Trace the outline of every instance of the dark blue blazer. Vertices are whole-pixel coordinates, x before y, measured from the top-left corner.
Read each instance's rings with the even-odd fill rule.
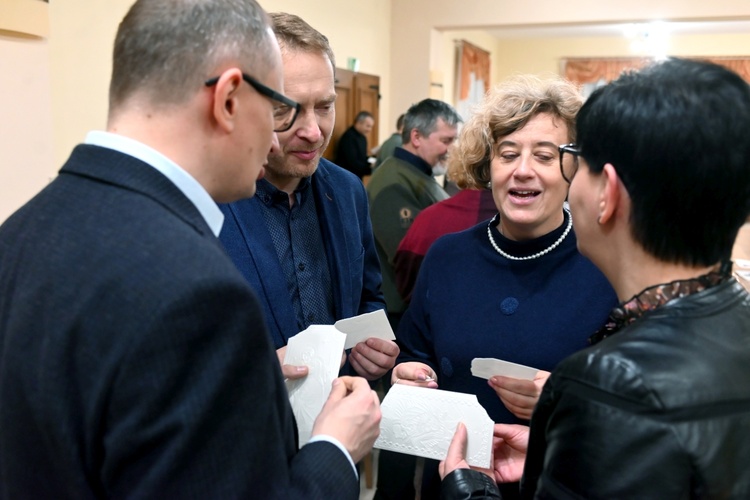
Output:
[[[325,159],[321,159],[311,181],[333,284],[335,315],[337,320],[385,308],[381,287],[382,279],[370,221],[367,196],[363,184],[357,177]],[[265,224],[259,199],[255,197],[220,206],[226,216],[220,237],[230,257],[258,295],[268,322],[271,335],[277,348],[285,346],[289,338],[296,335],[299,331],[286,281],[269,232]]]
[[[167,178],[151,167],[127,155],[96,146],[78,146],[56,179],[0,227],[0,498],[202,498],[358,498],[359,487],[345,454],[329,442],[312,443],[297,451],[295,424],[275,353],[258,301],[194,206]]]

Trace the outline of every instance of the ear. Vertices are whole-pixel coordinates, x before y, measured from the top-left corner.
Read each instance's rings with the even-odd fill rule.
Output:
[[[418,147],[420,143],[421,137],[422,137],[418,130],[418,129],[415,128],[410,131],[410,142],[413,146]]]
[[[210,110],[211,115],[219,127],[226,132],[231,132],[234,128],[238,113],[239,101],[237,95],[243,83],[241,71],[237,68],[232,68],[223,72],[215,85],[210,88],[213,90],[213,99]]]
[[[620,206],[622,195],[621,191],[624,187],[613,165],[608,163],[604,167],[601,176],[601,184],[599,198],[599,210],[598,223],[604,224],[613,219]]]

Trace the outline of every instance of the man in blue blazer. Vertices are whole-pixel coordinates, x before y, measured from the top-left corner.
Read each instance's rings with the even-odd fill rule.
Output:
[[[379,263],[374,243],[365,189],[357,177],[321,157],[330,139],[335,119],[334,57],[327,39],[298,16],[279,13],[271,15],[274,32],[281,47],[284,69],[285,93],[301,104],[299,116],[289,131],[278,134],[278,145],[273,145],[266,169],[266,177],[259,182],[256,196],[220,207],[227,218],[220,237],[232,259],[258,295],[269,323],[271,334],[282,361],[287,340],[312,324],[332,324],[337,320],[385,308]],[[376,380],[392,368],[399,351],[394,342],[371,338],[354,346],[348,358],[348,369],[370,380]],[[305,368],[284,366],[284,375],[294,378],[307,374]]]
[[[378,398],[363,378],[339,377],[314,427],[312,440],[298,450],[295,423],[273,345],[267,331],[261,305],[217,240],[223,217],[214,200],[225,202],[253,195],[276,132],[292,125],[299,105],[278,92],[283,86],[280,51],[265,14],[254,0],[171,1],[137,0],[120,25],[115,44],[107,132],[93,132],[74,151],[56,179],[0,226],[0,499],[42,498],[359,498],[355,463],[368,454],[377,435],[380,416]]]

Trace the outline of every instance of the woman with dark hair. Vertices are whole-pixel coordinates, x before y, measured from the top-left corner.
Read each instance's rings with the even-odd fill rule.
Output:
[[[571,181],[570,202],[581,251],[605,273],[621,300],[593,346],[566,359],[555,370],[545,386],[531,422],[531,432],[521,425],[496,425],[495,480],[516,482],[523,471],[522,494],[524,498],[701,498],[750,499],[750,309],[750,296],[731,274],[730,255],[736,236],[750,213],[750,86],[734,73],[711,63],[673,59],[637,73],[627,74],[595,92],[581,109],[577,119],[578,144],[562,147],[561,171]],[[465,431],[460,428],[441,471],[446,478],[444,497],[465,499],[472,490],[492,499],[487,477],[468,469],[461,462]]]

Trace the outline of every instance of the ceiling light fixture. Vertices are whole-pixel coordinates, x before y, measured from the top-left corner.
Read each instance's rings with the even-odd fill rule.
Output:
[[[623,32],[624,36],[630,40],[630,48],[631,52],[652,57],[657,60],[663,60],[667,58],[667,53],[669,46],[669,24],[661,21],[655,21],[648,23],[633,23],[625,25]]]

